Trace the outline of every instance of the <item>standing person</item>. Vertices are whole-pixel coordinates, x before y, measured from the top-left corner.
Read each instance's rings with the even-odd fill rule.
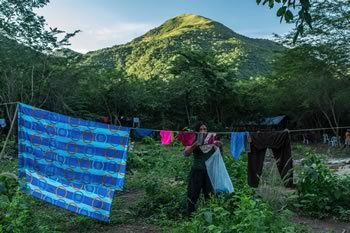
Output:
[[[346,147],[350,147],[350,129],[346,129],[348,130],[345,132],[345,138],[344,149]]]
[[[193,162],[189,177],[189,180],[187,194],[187,208],[186,212],[189,217],[195,209],[195,205],[200,195],[201,191],[203,192],[205,199],[209,199],[209,194],[213,192],[212,186],[207,171],[205,162],[209,157],[215,153],[217,147],[222,147],[222,142],[216,140],[216,135],[212,133],[208,133],[207,127],[205,123],[199,122],[195,128],[197,135],[192,145],[185,147],[184,154],[186,156],[190,156],[193,152]]]

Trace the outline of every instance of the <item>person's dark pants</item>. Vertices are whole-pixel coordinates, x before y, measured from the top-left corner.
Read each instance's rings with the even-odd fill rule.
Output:
[[[205,200],[209,198],[209,194],[212,193],[212,186],[206,169],[204,170],[203,170],[192,168],[190,174],[188,186],[187,201],[187,210],[186,212],[189,217],[194,210],[195,210],[195,206],[198,199],[200,195],[201,189],[203,192]]]
[[[286,187],[293,187],[293,174],[292,170],[293,166],[293,162],[291,156],[291,146],[290,141],[289,134],[286,130],[286,132],[278,132],[250,133],[251,141],[251,151],[248,155],[248,184],[252,187],[258,187],[259,183],[259,179],[261,176],[265,157],[266,149],[271,147],[274,157],[277,162],[277,166],[282,179]]]

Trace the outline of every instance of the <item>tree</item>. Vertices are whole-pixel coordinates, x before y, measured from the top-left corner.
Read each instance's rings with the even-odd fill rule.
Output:
[[[295,112],[300,114],[311,113],[314,115],[323,116],[327,123],[334,129],[334,133],[338,134],[338,127],[341,123],[346,121],[346,117],[350,110],[346,103],[349,99],[350,94],[348,86],[350,85],[350,54],[346,51],[350,51],[349,42],[350,36],[350,0],[322,0],[313,2],[310,12],[313,16],[313,29],[307,28],[294,44],[294,39],[295,31],[283,37],[277,37],[277,40],[292,49],[281,53],[276,57],[275,61],[273,80],[280,92],[276,98],[276,104],[286,111],[289,110],[282,107],[293,108]],[[300,103],[296,105],[292,103]]]
[[[33,9],[44,7],[50,0],[23,0],[19,1],[13,0],[0,0],[0,42],[1,46],[0,51],[1,58],[0,63],[0,101],[6,102],[24,101],[39,107],[45,104],[53,87],[49,85],[53,70],[49,68],[52,61],[56,62],[57,59],[45,55],[56,49],[69,44],[69,39],[80,31],[78,30],[72,33],[66,33],[56,28],[45,29],[46,23],[44,18],[35,14]],[[14,106],[6,107],[6,114],[11,121],[14,111]],[[58,40],[57,35],[63,35],[63,39]]]
[[[264,5],[268,3],[269,8],[273,8],[277,3],[280,7],[277,11],[277,16],[280,17],[280,21],[281,23],[283,19],[288,23],[295,22],[296,26],[296,33],[294,34],[293,41],[294,44],[299,36],[299,35],[303,34],[304,29],[305,27],[303,26],[308,25],[311,29],[312,27],[312,18],[310,13],[309,12],[311,7],[310,0],[263,0],[265,1],[260,0],[256,0],[258,6],[261,2],[263,6]],[[295,16],[293,12],[294,9],[299,9],[297,19],[295,19]]]
[[[36,15],[33,11],[36,8],[41,8],[48,4],[50,0],[23,0],[19,1],[15,0],[0,0],[0,33],[5,37],[16,41],[26,46],[39,51],[49,51],[69,44],[69,39],[80,31],[78,30],[72,33],[66,33],[63,31],[56,28],[49,28],[49,30],[45,30],[46,23],[44,17]],[[59,40],[56,36],[64,34],[63,39]]]
[[[178,54],[174,60],[174,65],[171,72],[174,76],[173,80],[170,84],[172,93],[177,93],[178,103],[180,103],[186,111],[187,122],[189,126],[194,122],[191,122],[192,116],[197,116],[204,120],[215,122],[217,124],[222,124],[226,121],[232,119],[232,112],[235,111],[238,104],[237,98],[238,94],[233,88],[233,82],[237,76],[233,73],[228,72],[223,68],[215,63],[213,54],[194,51],[183,51]]]
[[[290,47],[295,47],[303,45],[307,45],[307,47],[309,54],[322,60],[332,66],[337,66],[338,71],[346,71],[350,65],[350,54],[345,51],[350,51],[350,46],[349,42],[350,38],[350,0],[323,0],[321,1],[314,1],[311,12],[313,16],[313,30],[305,29],[303,34],[293,46],[292,42],[293,32],[284,37],[278,37],[278,40],[282,43]]]
[[[274,84],[279,91],[275,93],[275,104],[279,106],[278,108],[285,111],[296,112],[300,116],[295,116],[296,119],[301,118],[303,114],[307,112],[316,111],[323,116],[326,121],[333,130],[336,135],[339,135],[339,127],[342,121],[345,121],[346,115],[350,112],[350,108],[346,103],[350,101],[350,90],[348,87],[350,84],[350,76],[339,77],[337,70],[323,61],[312,56],[308,53],[308,49],[302,46],[287,51],[279,55],[278,59],[276,60],[273,78]]]
[[[108,116],[117,120],[119,116],[133,116],[138,108],[138,103],[142,102],[142,95],[143,93],[137,80],[133,77],[127,76],[124,72],[114,69],[104,69],[100,67],[95,67],[93,66],[89,67],[83,66],[84,71],[78,72],[77,76],[80,76],[78,86],[79,88],[78,97],[86,101],[86,107],[91,115],[94,115],[96,120],[96,116]],[[136,98],[140,97],[140,99]]]

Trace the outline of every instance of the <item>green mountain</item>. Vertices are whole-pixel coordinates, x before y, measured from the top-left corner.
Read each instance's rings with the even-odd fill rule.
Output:
[[[56,50],[53,52],[53,56],[57,57],[61,57],[72,58],[78,57],[82,55],[81,53],[75,51],[68,48],[63,48]]]
[[[252,39],[238,34],[222,24],[201,16],[190,14],[183,14],[168,20],[160,26],[135,39],[128,43],[87,53],[82,59],[82,64],[97,65],[115,68],[126,71],[127,74],[136,76],[140,78],[147,79],[154,77],[159,77],[163,79],[171,78],[169,71],[176,63],[177,59],[181,59],[181,53],[191,51],[204,54],[213,58],[216,64],[220,65],[229,71],[236,72],[239,77],[244,78],[248,78],[253,76],[262,75],[269,71],[274,51],[283,49],[283,47],[274,42],[264,39]]]

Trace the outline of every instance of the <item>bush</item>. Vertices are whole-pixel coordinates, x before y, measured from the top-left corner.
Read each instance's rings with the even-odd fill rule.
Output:
[[[16,179],[16,175],[9,173],[2,173],[0,176],[0,233],[9,233],[38,232],[42,233],[47,232],[56,232],[53,226],[49,226],[47,222],[42,221],[42,217],[34,212],[33,208],[36,204],[36,199],[25,193],[20,190]]]
[[[33,223],[33,217],[32,219],[33,214],[25,194],[22,194],[18,189],[14,196],[10,198],[4,195],[0,195],[0,224],[2,227],[3,232],[14,232],[18,233],[29,232],[38,232],[37,224]]]
[[[166,178],[151,178],[146,181],[144,185],[146,194],[142,201],[138,203],[137,207],[138,215],[146,217],[151,217],[158,220],[163,219],[163,220],[172,219],[179,219],[183,216],[185,208],[186,200],[186,187],[182,181],[178,181],[174,179]]]
[[[10,138],[7,143],[4,155],[6,159],[7,158],[10,159],[17,158],[18,154],[17,152],[17,148],[16,139],[14,138]],[[0,141],[0,148],[3,148],[4,145],[6,140],[5,139]]]
[[[16,175],[9,173],[2,173],[0,176],[0,226],[1,232],[37,232],[36,224],[33,223],[32,212],[30,206],[30,202],[25,194],[20,191],[17,184]]]
[[[146,145],[153,145],[155,141],[154,140],[152,137],[147,136],[142,139],[142,143]]]
[[[190,220],[184,222],[175,228],[172,232],[216,232],[218,233],[225,232],[298,232],[297,228],[287,220],[288,212],[283,212],[275,213],[269,206],[269,205],[258,198],[254,198],[251,191],[246,190],[246,191],[233,194],[226,194],[212,199],[207,203],[196,211]]]
[[[320,156],[313,153],[306,153],[306,159],[302,161],[301,165],[297,170],[299,177],[297,181],[297,196],[292,199],[293,205],[295,207],[301,209],[309,214],[309,215],[318,217],[335,216],[345,220],[350,220],[350,177],[348,176],[341,177],[334,174],[329,169],[324,163]]]

